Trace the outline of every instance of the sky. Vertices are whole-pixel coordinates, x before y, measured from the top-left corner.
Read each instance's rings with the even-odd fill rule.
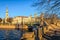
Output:
[[[30,16],[32,14],[33,16],[35,12],[36,14],[36,11],[34,7],[32,7],[32,3],[33,4],[35,0],[0,0],[0,18],[5,18],[6,12],[6,7],[8,7],[8,9],[9,17],[22,16]]]

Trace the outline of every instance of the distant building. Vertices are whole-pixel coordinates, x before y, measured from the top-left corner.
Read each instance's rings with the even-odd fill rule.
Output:
[[[13,18],[12,24],[16,24],[17,23],[22,24],[23,22],[23,24],[28,22],[28,17],[24,16],[17,16]]]
[[[35,18],[34,17],[30,17],[29,15],[29,17],[25,16],[17,16],[13,18],[12,24],[17,24],[15,23],[23,24],[21,23],[25,24],[28,23],[28,24],[35,21]]]

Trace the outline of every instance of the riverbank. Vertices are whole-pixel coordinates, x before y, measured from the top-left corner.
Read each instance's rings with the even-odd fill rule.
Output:
[[[10,25],[4,24],[6,25],[0,25],[0,30],[4,30],[2,29],[8,30],[15,29],[15,25]]]

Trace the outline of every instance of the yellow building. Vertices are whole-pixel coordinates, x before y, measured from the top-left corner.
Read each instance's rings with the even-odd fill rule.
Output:
[[[30,17],[24,16],[17,16],[13,18],[12,24],[17,24],[15,23],[23,24],[21,23],[26,24],[27,23],[28,24],[34,22],[35,20],[34,19],[36,18],[29,16]]]
[[[12,24],[14,24],[19,23],[19,24],[23,23],[23,24],[28,22],[28,17],[24,16],[17,16],[13,18]]]

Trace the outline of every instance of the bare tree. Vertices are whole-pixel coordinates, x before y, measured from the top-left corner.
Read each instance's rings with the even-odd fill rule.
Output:
[[[51,13],[59,14],[60,12],[60,0],[36,0],[38,1],[34,3],[33,6],[39,8],[37,9],[41,12],[47,13]],[[52,11],[53,11],[54,12],[52,12]]]
[[[1,24],[2,20],[0,17],[0,22]]]
[[[7,18],[7,22],[12,23],[12,18]]]

